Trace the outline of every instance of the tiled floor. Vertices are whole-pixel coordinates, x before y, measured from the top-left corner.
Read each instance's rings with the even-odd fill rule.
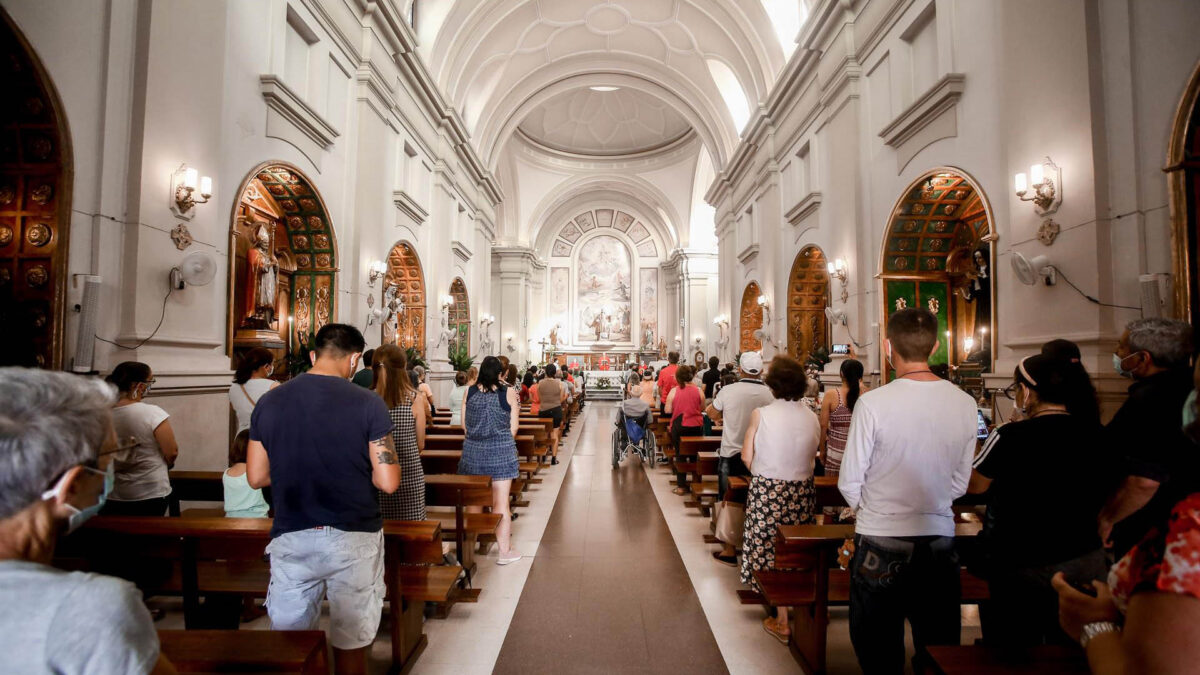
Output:
[[[616,471],[611,465],[612,404],[592,403],[584,414],[585,426],[558,499],[495,666],[495,673],[596,673],[725,672],[724,661],[638,458],[629,456]]]

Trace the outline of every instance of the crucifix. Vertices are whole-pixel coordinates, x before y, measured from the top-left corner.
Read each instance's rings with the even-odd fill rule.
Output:
[[[547,339],[543,339],[537,343],[541,346],[541,361],[544,363],[546,360],[546,346],[551,343],[546,340]]]

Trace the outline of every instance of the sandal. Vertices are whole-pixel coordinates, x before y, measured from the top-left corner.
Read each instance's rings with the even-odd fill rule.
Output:
[[[689,492],[683,488],[675,487],[672,491],[674,495],[684,496],[689,494]]]
[[[786,629],[782,629],[778,628],[774,618],[768,617],[763,620],[762,624],[766,632],[771,635],[782,643],[787,645],[790,637],[790,631]]]

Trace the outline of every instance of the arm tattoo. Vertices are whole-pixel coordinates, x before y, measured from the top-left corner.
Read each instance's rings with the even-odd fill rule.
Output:
[[[380,465],[395,465],[399,464],[398,458],[394,450],[392,436],[389,434],[370,443],[377,448],[377,460]]]
[[[389,450],[382,450],[377,453],[377,457],[379,465],[396,465],[399,463],[396,454]]]

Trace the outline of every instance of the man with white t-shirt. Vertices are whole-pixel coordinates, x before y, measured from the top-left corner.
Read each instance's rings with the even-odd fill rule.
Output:
[[[851,562],[850,635],[860,666],[866,674],[904,672],[904,619],[911,623],[915,649],[914,666],[928,662],[926,645],[959,644],[961,627],[959,565],[954,549],[953,500],[965,493],[970,478],[976,443],[976,404],[972,397],[931,372],[927,361],[938,345],[936,317],[925,309],[910,308],[898,311],[888,319],[884,348],[895,375],[893,382],[864,394],[855,405],[839,479],[839,489],[856,515],[855,553]]]

